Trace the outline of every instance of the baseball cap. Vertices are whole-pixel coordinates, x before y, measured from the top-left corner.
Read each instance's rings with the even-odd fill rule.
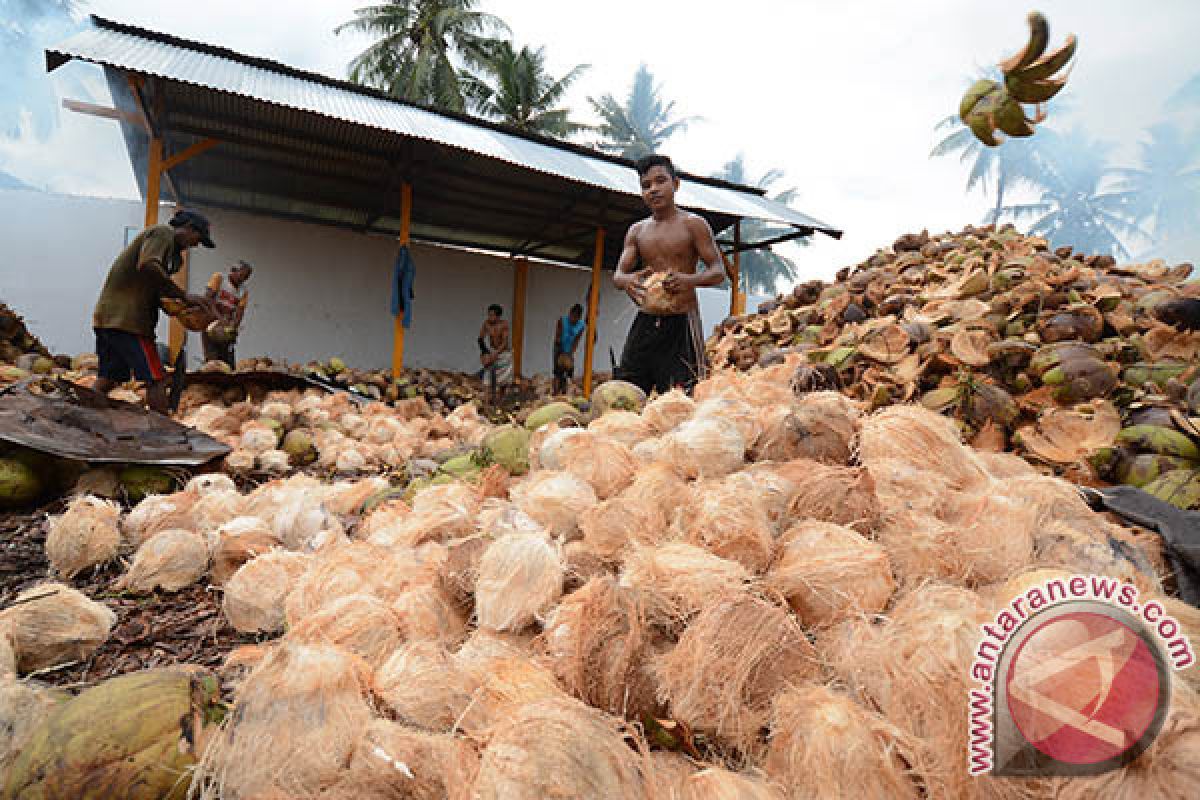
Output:
[[[169,224],[173,227],[190,226],[201,235],[201,243],[207,248],[216,248],[210,234],[211,228],[209,220],[199,212],[187,210],[182,210],[175,213]]]

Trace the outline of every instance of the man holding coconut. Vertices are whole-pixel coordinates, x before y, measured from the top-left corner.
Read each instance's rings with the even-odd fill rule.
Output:
[[[212,304],[207,298],[191,295],[174,283],[170,276],[180,268],[184,251],[199,244],[213,248],[208,219],[196,212],[178,211],[167,224],[147,227],[118,255],[111,267],[94,309],[93,318],[98,364],[98,378],[93,388],[102,395],[133,377],[145,383],[149,408],[160,413],[168,413],[168,401],[164,370],[154,342],[160,304],[166,298],[212,313]]]
[[[696,287],[721,285],[725,277],[724,264],[709,224],[701,217],[676,207],[674,198],[680,182],[670,158],[655,153],[636,162],[642,194],[651,216],[630,226],[614,277],[614,285],[627,293],[640,309],[632,324],[614,377],[635,384],[647,392],[663,393],[677,387],[689,389],[706,374],[706,363]],[[703,262],[705,269],[696,273],[697,261]]]
[[[237,369],[234,351],[237,336],[248,300],[248,291],[244,288],[253,271],[253,267],[245,261],[240,261],[227,273],[214,273],[207,286],[206,297],[213,302],[218,318],[202,334],[205,361],[218,361],[226,363],[232,369]]]

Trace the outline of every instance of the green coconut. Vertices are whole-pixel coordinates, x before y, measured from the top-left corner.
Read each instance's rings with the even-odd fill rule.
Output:
[[[327,367],[327,372],[332,375],[336,375],[345,371],[346,371],[347,367],[344,361],[341,358],[333,357],[329,359]]]
[[[512,424],[508,424],[497,428],[488,433],[482,444],[482,455],[485,462],[502,466],[512,475],[522,475],[529,471],[529,449],[531,434],[528,429]]]
[[[442,463],[439,469],[440,473],[461,479],[468,480],[480,473],[482,469],[481,455],[477,451],[473,451],[454,456]]]
[[[557,401],[542,406],[529,414],[524,423],[526,428],[530,431],[535,431],[544,426],[551,423],[568,421],[576,425],[581,425],[582,421],[580,411],[570,403],[562,401]]]
[[[44,485],[36,472],[27,465],[14,458],[0,458],[0,508],[7,509],[17,508],[30,504],[42,493]]]
[[[32,373],[44,375],[49,374],[53,371],[55,364],[53,360],[45,356],[39,356],[34,361],[32,367]]]
[[[647,399],[646,393],[636,386],[628,382],[617,380],[610,380],[596,387],[593,392],[591,400],[594,413],[597,418],[610,410],[623,410],[640,413]]]
[[[177,481],[173,474],[161,468],[145,465],[131,465],[121,470],[119,479],[128,499],[131,504],[136,504],[149,495],[158,494],[167,494],[177,489]]]
[[[275,433],[277,445],[284,437],[286,429],[280,421],[276,419],[267,417],[262,417],[257,421],[261,424],[271,429]]]
[[[108,798],[160,798],[164,800],[183,800],[188,794],[190,773],[210,735],[225,716],[215,675],[200,669],[171,668],[142,671],[110,679],[57,706],[31,734],[12,764],[3,788],[3,800],[22,798],[77,798],[81,800]]]
[[[296,429],[287,433],[282,440],[281,449],[288,454],[290,463],[295,466],[302,466],[314,462],[319,455],[313,438],[309,431],[302,429]]]
[[[411,505],[415,496],[425,489],[435,486],[451,484],[458,480],[453,476],[448,474],[440,473],[430,477],[413,479],[404,490],[401,496],[404,501]]]
[[[15,383],[29,377],[30,373],[25,370],[15,366],[7,364],[0,364],[0,383]]]

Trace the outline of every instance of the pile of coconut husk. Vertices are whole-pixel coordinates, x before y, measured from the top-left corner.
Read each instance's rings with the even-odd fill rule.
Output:
[[[61,374],[73,368],[70,357],[54,356],[27,328],[22,317],[7,305],[0,301],[0,387],[22,380],[36,374]]]
[[[741,368],[777,363],[791,352],[805,358],[792,380],[797,392],[835,388],[873,408],[912,401],[956,419],[968,441],[981,450],[1017,452],[1044,470],[1084,484],[1128,483],[1185,508],[1200,507],[1200,333],[1200,319],[1188,319],[1200,303],[1200,282],[1186,282],[1193,270],[1190,263],[1169,267],[1161,261],[1120,266],[1109,256],[1086,256],[1064,247],[1051,251],[1044,238],[1022,235],[1010,226],[969,227],[958,233],[905,235],[861,264],[839,271],[835,283],[808,282],[760,307],[759,313],[727,319],[707,344],[712,364]]]
[[[218,593],[227,624],[261,642],[232,651],[219,673],[231,713],[210,713],[214,691],[202,676],[192,680],[191,702],[140,742],[142,757],[96,774],[111,796],[125,796],[152,764],[167,764],[201,798],[544,798],[1040,797],[1068,787],[1113,796],[1183,796],[1192,790],[1200,708],[1185,671],[1173,690],[1168,724],[1151,755],[1092,783],[968,777],[966,696],[981,625],[1039,570],[1120,577],[1167,604],[1171,583],[1154,539],[1116,525],[1087,508],[1072,486],[1013,457],[967,447],[951,419],[915,405],[874,410],[835,391],[794,394],[789,382],[805,358],[792,353],[772,367],[717,373],[693,391],[650,398],[619,382],[598,387],[588,415],[567,403],[540,408],[520,424],[488,431],[488,466],[395,490],[379,475],[345,477],[298,474],[240,488],[224,475],[198,476],[178,492],[148,497],[126,512],[83,496],[50,520],[46,545],[53,583],[30,587],[0,617],[11,650],[9,686],[30,687],[29,676],[67,659],[85,659],[109,637],[114,618],[103,597],[82,597],[70,586],[114,558],[126,564],[111,590],[145,598],[205,584]],[[13,796],[72,785],[113,745],[106,726],[63,727],[82,710],[27,712],[0,753],[20,753],[5,789]],[[93,717],[126,722],[129,708],[177,708],[180,679],[156,678],[76,698]],[[180,745],[179,716],[195,720],[185,746]]]

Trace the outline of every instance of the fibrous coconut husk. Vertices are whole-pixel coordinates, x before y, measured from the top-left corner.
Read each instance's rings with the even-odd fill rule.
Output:
[[[770,744],[764,767],[773,780],[785,790],[785,796],[796,799],[820,796],[835,785],[839,794],[864,800],[916,800],[923,795],[918,789],[920,757],[919,746],[910,736],[878,714],[863,707],[844,694],[823,685],[786,688],[776,696],[772,705]]]
[[[638,758],[625,741],[623,728],[613,718],[573,700],[543,700],[519,709],[495,731],[483,753],[472,796],[480,800],[544,800],[548,797],[635,798],[643,796],[644,786]]]
[[[733,772],[719,767],[707,767],[683,778],[674,788],[674,794],[668,795],[679,800],[784,800],[785,795],[776,787],[757,774]]]
[[[553,672],[567,691],[592,706],[633,720],[657,710],[655,682],[647,667],[654,644],[641,597],[636,590],[618,585],[617,580],[609,575],[592,579],[579,589],[566,596],[551,613],[541,639],[541,647]]]
[[[272,650],[251,673],[238,691],[231,719],[205,754],[199,778],[206,789],[200,797],[247,797],[266,789],[281,789],[307,798],[338,781],[373,717],[367,698],[370,685],[370,669],[361,659],[335,647],[305,645],[286,642]]]
[[[812,462],[808,480],[799,486],[792,498],[787,514],[794,520],[812,519],[843,525],[865,535],[872,533],[879,528],[881,510],[871,473],[865,467],[835,467]]]
[[[647,797],[653,800],[678,800],[681,786],[686,779],[698,771],[698,767],[690,760],[681,754],[663,750],[652,750],[644,761],[647,789]]]
[[[834,392],[808,393],[791,406],[776,406],[764,408],[761,417],[762,432],[754,443],[752,454],[755,460],[786,461],[803,458],[836,465],[846,465],[851,459],[857,433],[859,411],[849,400]]]
[[[3,618],[0,622],[0,684],[17,677],[16,659],[12,637],[12,618]]]
[[[1171,616],[1179,625],[1182,633],[1193,645],[1200,640],[1200,609],[1177,598],[1167,596],[1159,598],[1167,615]],[[1189,666],[1177,672],[1178,676],[1190,686],[1192,690],[1200,690],[1200,664],[1194,662]]]
[[[259,529],[223,533],[219,532],[212,550],[212,562],[211,579],[215,585],[224,585],[241,566],[252,559],[281,546],[281,541],[263,524]]]
[[[550,671],[526,655],[526,647],[493,639],[495,635],[479,630],[455,655],[454,662],[472,681],[474,688],[470,704],[457,727],[473,736],[487,734],[511,718],[518,709],[543,700],[564,700],[568,698]]]
[[[356,747],[347,772],[331,793],[347,800],[373,800],[377,798],[410,798],[414,800],[468,800],[470,787],[478,769],[479,755],[470,743],[461,738],[421,732],[387,720],[377,719],[371,722]]]
[[[12,605],[0,613],[0,630],[9,629],[18,672],[23,674],[88,658],[107,640],[117,618],[113,611],[72,588],[56,583],[47,583],[34,586],[20,593]]]
[[[598,499],[603,500],[613,496],[627,487],[631,482],[638,466],[637,462],[628,447],[614,439],[588,430],[565,441],[559,449],[557,456],[558,467],[543,460],[550,469],[560,468],[576,476],[591,486]]]
[[[697,483],[693,488],[691,501],[679,511],[676,523],[682,537],[691,544],[703,547],[718,556],[739,562],[754,574],[764,572],[773,555],[775,545],[770,522],[759,498],[755,495],[741,491],[738,487],[723,481]]]
[[[284,607],[285,600],[309,566],[311,559],[309,555],[280,550],[272,550],[248,561],[236,571],[224,585],[223,610],[231,626],[243,633],[270,633],[282,630],[285,622]]]
[[[190,531],[182,530],[167,530],[154,535],[137,550],[130,568],[118,584],[119,588],[134,592],[150,592],[157,588],[170,592],[177,591],[200,580],[208,570],[209,558],[208,548],[202,537]]]
[[[221,490],[236,490],[236,484],[225,474],[217,472],[196,475],[189,480],[185,486],[186,493],[198,496]]]
[[[930,472],[936,473],[946,487],[961,490],[987,480],[987,473],[972,452],[962,445],[960,435],[952,420],[918,406],[893,406],[872,414],[863,420],[859,437],[859,460],[868,468],[877,463],[894,459],[909,463],[918,462]]]
[[[1184,687],[1175,687],[1170,708],[1161,730],[1147,749],[1133,761],[1119,769],[1089,778],[1073,778],[1064,782],[1057,797],[1067,800],[1088,800],[1095,798],[1118,800],[1146,800],[1151,797],[1166,800],[1188,800],[1193,797],[1200,778],[1200,706],[1193,691]]]
[[[642,412],[642,417],[654,432],[661,435],[671,431],[691,416],[695,409],[695,402],[682,391],[676,389],[655,397],[648,402]]]
[[[415,641],[403,645],[391,654],[377,672],[375,682],[375,693],[402,724],[433,733],[449,733],[458,725],[470,730],[476,728],[475,719],[465,720],[476,684],[471,675],[459,667],[450,652],[437,642]]]
[[[446,546],[447,556],[438,578],[438,583],[458,609],[470,616],[474,608],[474,593],[481,559],[492,539],[487,536],[480,534],[448,542]]]
[[[623,550],[634,543],[650,544],[657,543],[665,536],[667,527],[667,515],[658,501],[651,504],[639,503],[622,494],[589,508],[580,516],[578,524],[583,537],[581,542],[572,542],[571,545],[581,544],[601,559],[608,562],[614,562]]]
[[[188,492],[180,492],[170,495],[153,495],[143,499],[121,519],[121,531],[126,543],[135,548],[139,547],[154,534],[167,529],[192,529],[193,522],[190,511],[198,496]]]
[[[993,583],[1029,566],[1033,558],[1034,535],[1038,530],[1037,509],[1022,498],[1003,494],[1003,484],[993,484],[991,488],[975,492],[948,492],[941,518],[950,529],[951,538],[942,544],[950,549],[959,565],[959,573],[953,577],[971,586]]]
[[[702,401],[697,399],[696,411],[690,422],[712,419],[720,419],[732,424],[738,430],[747,449],[758,439],[762,432],[761,409],[769,406],[758,397],[752,399],[747,397],[734,386],[719,391]],[[677,428],[673,434],[685,429],[688,423],[684,423]]]
[[[438,585],[415,585],[400,593],[393,602],[391,607],[397,618],[401,633],[406,640],[436,640],[448,644],[457,644],[466,634],[466,619],[458,609],[449,594]]]
[[[358,594],[335,598],[314,613],[309,615],[290,628],[287,633],[288,641],[312,645],[332,645],[359,656],[373,668],[379,667],[404,641],[397,615],[383,602],[370,594]]]
[[[513,501],[520,509],[543,525],[553,535],[569,540],[578,537],[578,519],[581,514],[599,501],[590,485],[570,472],[546,470],[531,474],[527,479],[513,487],[511,494]]]
[[[618,442],[626,447],[631,448],[641,441],[654,436],[657,432],[644,417],[631,411],[617,410],[611,410],[589,423],[588,430],[598,435],[607,437]]]
[[[796,621],[782,608],[750,595],[716,602],[701,612],[688,626],[673,649],[655,662],[660,700],[668,703],[672,716],[697,730],[709,733],[743,753],[753,748],[761,729],[766,725],[772,697],[786,685],[803,683],[818,678],[819,668],[815,651]]]
[[[341,535],[345,531],[337,517],[325,508],[323,504],[306,499],[303,495],[293,496],[275,508],[271,518],[271,527],[287,549],[298,551],[307,551],[315,549],[314,545],[325,539]]]
[[[475,533],[475,517],[481,507],[482,499],[476,488],[466,483],[457,481],[446,484],[431,486],[413,496],[411,512],[398,520],[395,524],[378,529],[367,540],[382,546],[415,547],[426,542],[443,542]]]
[[[566,544],[563,548],[564,567],[565,571],[564,588],[567,592],[576,591],[593,578],[611,574],[611,562],[605,559],[590,549],[584,541],[575,541]]]
[[[476,586],[476,613],[480,627],[495,631],[518,631],[538,621],[563,594],[564,568],[561,555],[544,537],[534,534],[509,534],[498,539],[489,546],[481,558]]]
[[[680,473],[671,466],[664,463],[652,463],[640,468],[630,486],[619,495],[619,499],[632,506],[641,507],[657,507],[666,515],[673,509],[681,507],[689,501],[691,494],[689,486]]]
[[[740,468],[743,464],[747,445],[745,437],[734,422],[715,416],[702,416],[697,414],[682,423],[669,433],[663,436],[657,458],[676,469],[678,473],[688,479],[721,477]]]
[[[621,584],[637,590],[642,595],[649,615],[656,625],[672,630],[680,630],[698,613],[716,600],[743,594],[752,577],[748,569],[738,562],[719,557],[702,548],[683,543],[670,543],[652,547],[635,546],[626,554],[620,578]]]
[[[57,574],[68,579],[91,567],[109,562],[116,557],[121,541],[118,523],[121,510],[113,503],[89,495],[73,499],[63,514],[50,520],[45,545],[48,560]]]
[[[0,680],[0,772],[6,775],[13,759],[21,752],[29,737],[49,715],[56,702],[49,692],[36,686],[16,681]]]
[[[424,551],[402,548],[389,549],[365,542],[353,542],[313,556],[310,567],[296,583],[286,600],[286,618],[292,626],[336,598],[368,592],[387,602],[393,601],[411,585],[432,583],[436,579],[444,552]]]
[[[854,616],[880,612],[885,608],[895,589],[890,563],[883,547],[842,526],[811,520],[799,523],[784,534],[780,542],[779,554],[766,578],[767,583],[786,598],[802,624],[810,628],[830,625]]]
[[[245,499],[236,490],[221,489],[202,495],[196,499],[190,510],[190,524],[173,525],[169,527],[180,527],[190,529],[202,534],[214,531],[224,524],[243,514]]]

